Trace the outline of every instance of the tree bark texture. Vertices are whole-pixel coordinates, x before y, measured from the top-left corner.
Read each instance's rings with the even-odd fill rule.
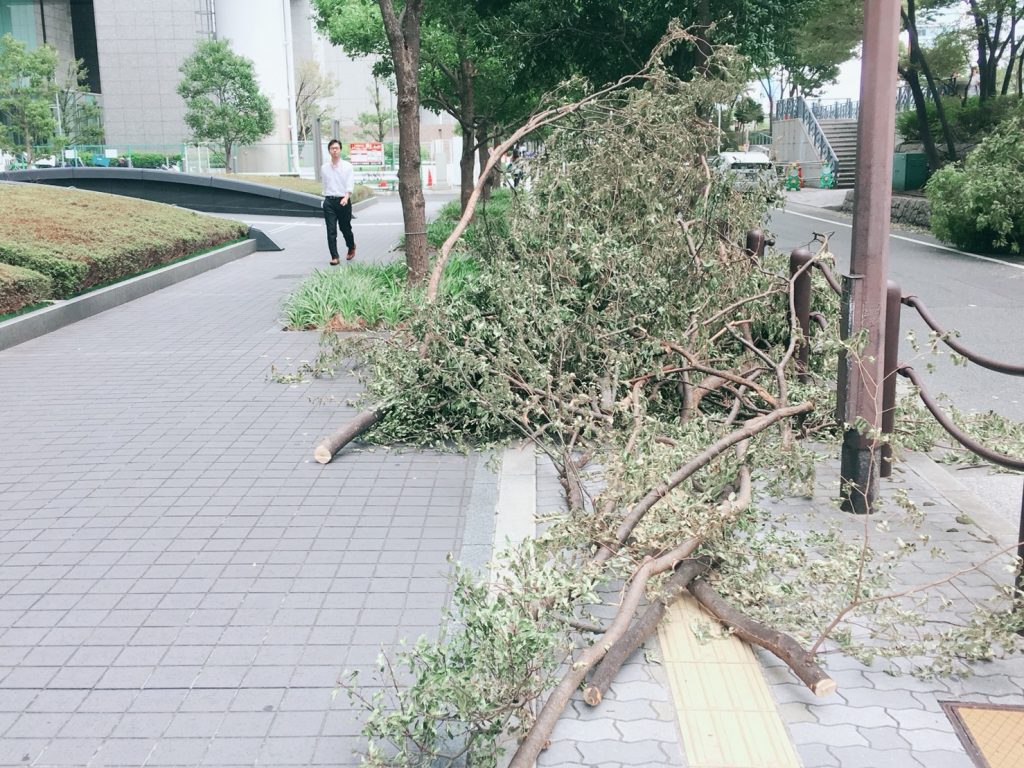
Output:
[[[474,125],[476,119],[474,99],[474,66],[472,61],[465,59],[461,59],[459,65],[459,87],[461,106],[460,124],[462,129],[462,147],[460,161],[460,210],[465,211],[471,194],[475,185]]]
[[[941,95],[933,76],[929,65],[920,46],[916,22],[916,13],[915,0],[907,0],[907,9],[904,13],[910,44],[910,60],[913,65],[917,65],[924,76],[936,107],[936,111],[947,148],[947,159],[954,162],[957,158],[957,154],[953,134],[946,115]]]
[[[907,83],[913,98],[919,131],[924,149],[927,156],[929,167],[935,169],[941,167],[941,160],[931,132],[927,116],[926,101],[921,86],[918,71],[912,66],[908,68],[900,68],[900,74]]]
[[[665,614],[667,608],[687,587],[692,580],[706,572],[710,564],[704,560],[696,559],[685,561],[678,566],[673,575],[664,586],[662,596],[652,602],[640,617],[619,640],[610,647],[607,653],[597,666],[588,686],[584,689],[584,701],[591,706],[597,706],[627,659],[653,635]]]
[[[643,595],[647,583],[651,577],[673,568],[678,563],[691,555],[697,544],[697,540],[688,540],[669,552],[657,558],[647,560],[635,574],[623,598],[619,612],[607,632],[583,652],[549,696],[532,727],[512,758],[509,768],[533,768],[537,757],[546,744],[553,729],[573,693],[577,689],[589,670],[603,657],[606,652],[626,631]]]
[[[702,578],[696,578],[689,584],[688,589],[698,602],[723,623],[732,628],[740,638],[766,649],[785,662],[799,679],[816,695],[822,697],[835,692],[837,685],[814,661],[814,657],[790,636],[772,629],[745,616],[727,602]]]
[[[429,266],[427,250],[425,204],[421,181],[419,99],[418,75],[420,54],[420,21],[423,0],[409,0],[397,16],[391,0],[378,0],[391,52],[396,81],[398,122],[399,126],[399,194],[402,206],[405,235],[405,249],[409,284],[420,284],[426,277]]]
[[[331,435],[323,440],[315,449],[314,456],[318,463],[327,464],[339,450],[365,432],[380,420],[382,414],[379,409],[372,409],[359,414]]]

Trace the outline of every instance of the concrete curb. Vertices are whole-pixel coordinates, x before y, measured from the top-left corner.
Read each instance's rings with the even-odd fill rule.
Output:
[[[248,239],[202,255],[161,268],[69,300],[56,302],[52,305],[0,323],[0,350],[9,348],[172,285],[251,254],[257,250],[257,239]]]

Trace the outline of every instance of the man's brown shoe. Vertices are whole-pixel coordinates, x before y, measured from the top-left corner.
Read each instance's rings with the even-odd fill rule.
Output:
[[[354,247],[350,249],[349,249],[346,256],[346,260],[351,260],[355,258],[356,253],[356,249]]]
[[[331,264],[329,265],[336,265],[340,264],[340,259],[336,258],[332,258],[329,263]]]

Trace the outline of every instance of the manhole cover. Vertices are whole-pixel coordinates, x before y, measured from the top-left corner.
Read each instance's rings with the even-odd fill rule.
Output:
[[[952,702],[947,701],[940,703],[953,725],[966,750],[979,768],[1019,768],[1024,765],[1024,706],[1017,706]]]

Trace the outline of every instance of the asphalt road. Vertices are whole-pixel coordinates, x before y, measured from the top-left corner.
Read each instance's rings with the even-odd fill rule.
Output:
[[[917,295],[935,319],[948,330],[960,331],[959,341],[969,349],[999,361],[1024,365],[1024,256],[1017,259],[971,255],[943,246],[929,235],[895,229],[890,242],[889,277],[900,285],[904,293]],[[906,340],[907,331],[914,329],[919,340],[928,339],[928,329],[912,308],[903,307],[901,319],[901,363],[909,363],[923,376],[927,389],[937,395],[944,392],[960,410],[993,411],[1024,423],[1024,378],[1005,375],[970,364],[965,367],[953,364],[948,353],[937,357],[925,351],[915,352]],[[790,203],[785,211],[773,211],[771,223],[780,250],[789,251],[812,240],[815,233],[831,233],[829,243],[842,273],[848,270],[851,241],[851,217],[833,211]],[[928,363],[934,363],[935,371],[927,372]]]

